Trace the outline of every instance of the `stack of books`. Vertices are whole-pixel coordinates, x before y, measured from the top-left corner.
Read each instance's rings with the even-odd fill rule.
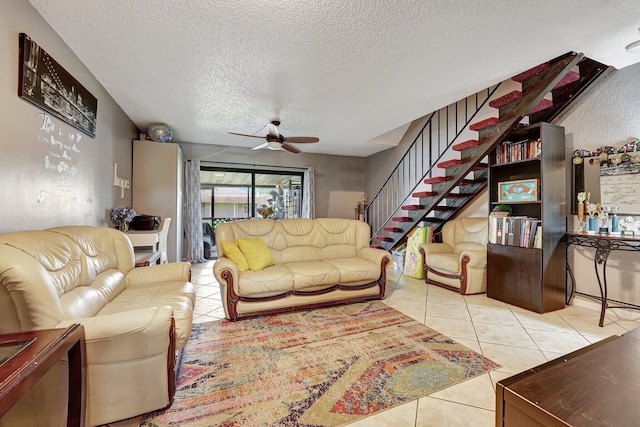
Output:
[[[541,220],[524,216],[496,216],[492,214],[489,218],[489,243],[504,245],[517,246],[527,248],[542,248],[542,227]]]

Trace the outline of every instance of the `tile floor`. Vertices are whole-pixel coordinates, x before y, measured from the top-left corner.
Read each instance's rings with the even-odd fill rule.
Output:
[[[386,427],[465,426],[490,427],[495,426],[495,382],[563,355],[612,335],[620,335],[640,325],[638,314],[629,315],[630,310],[608,310],[604,327],[598,327],[599,313],[593,304],[580,302],[559,311],[541,315],[488,298],[484,295],[465,296],[431,285],[389,269],[385,303],[502,365],[500,369],[453,386],[423,398],[364,419],[349,426],[356,427]],[[194,314],[194,323],[217,320],[224,317],[217,283],[212,273],[213,260],[202,264],[193,264],[192,281],[196,286],[197,298]],[[111,425],[115,427],[138,427],[139,417]]]

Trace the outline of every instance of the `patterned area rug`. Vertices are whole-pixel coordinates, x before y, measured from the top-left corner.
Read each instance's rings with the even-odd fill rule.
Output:
[[[142,419],[141,427],[181,426],[339,426],[416,399],[499,367],[496,363],[469,349],[378,301],[247,319],[237,322],[221,321],[194,325],[191,339],[185,348],[174,403],[166,410],[149,414]]]

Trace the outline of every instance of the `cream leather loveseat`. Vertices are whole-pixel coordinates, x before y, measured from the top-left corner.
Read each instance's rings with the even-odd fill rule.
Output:
[[[226,318],[233,320],[248,316],[287,311],[297,309],[382,298],[385,292],[386,270],[391,258],[387,251],[369,247],[369,225],[360,221],[345,219],[324,218],[320,219],[287,219],[283,220],[257,219],[232,222],[218,225],[215,231],[218,259],[213,266],[214,274],[220,285]],[[223,242],[234,242],[240,239],[259,239],[264,242],[273,259],[273,264],[257,271],[250,270],[242,271],[225,253]]]
[[[74,323],[84,324],[85,333],[88,425],[93,426],[127,418],[168,406],[175,388],[175,351],[183,348],[190,336],[195,292],[190,280],[190,264],[174,263],[134,269],[134,255],[130,241],[122,232],[104,227],[70,226],[38,231],[26,231],[0,235],[0,333],[66,327]],[[54,410],[66,411],[66,406],[57,405]],[[20,425],[31,425],[26,418]],[[53,421],[56,414],[50,414]],[[45,405],[44,401],[35,404]]]

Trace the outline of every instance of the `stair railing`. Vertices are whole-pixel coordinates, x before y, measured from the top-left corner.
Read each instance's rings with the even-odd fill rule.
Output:
[[[384,183],[365,209],[365,220],[372,228],[372,239],[381,232],[384,226],[401,207],[406,199],[411,195],[424,179],[430,177],[435,167],[440,160],[488,101],[501,84],[500,83],[465,98],[439,110],[433,112],[419,133]]]

